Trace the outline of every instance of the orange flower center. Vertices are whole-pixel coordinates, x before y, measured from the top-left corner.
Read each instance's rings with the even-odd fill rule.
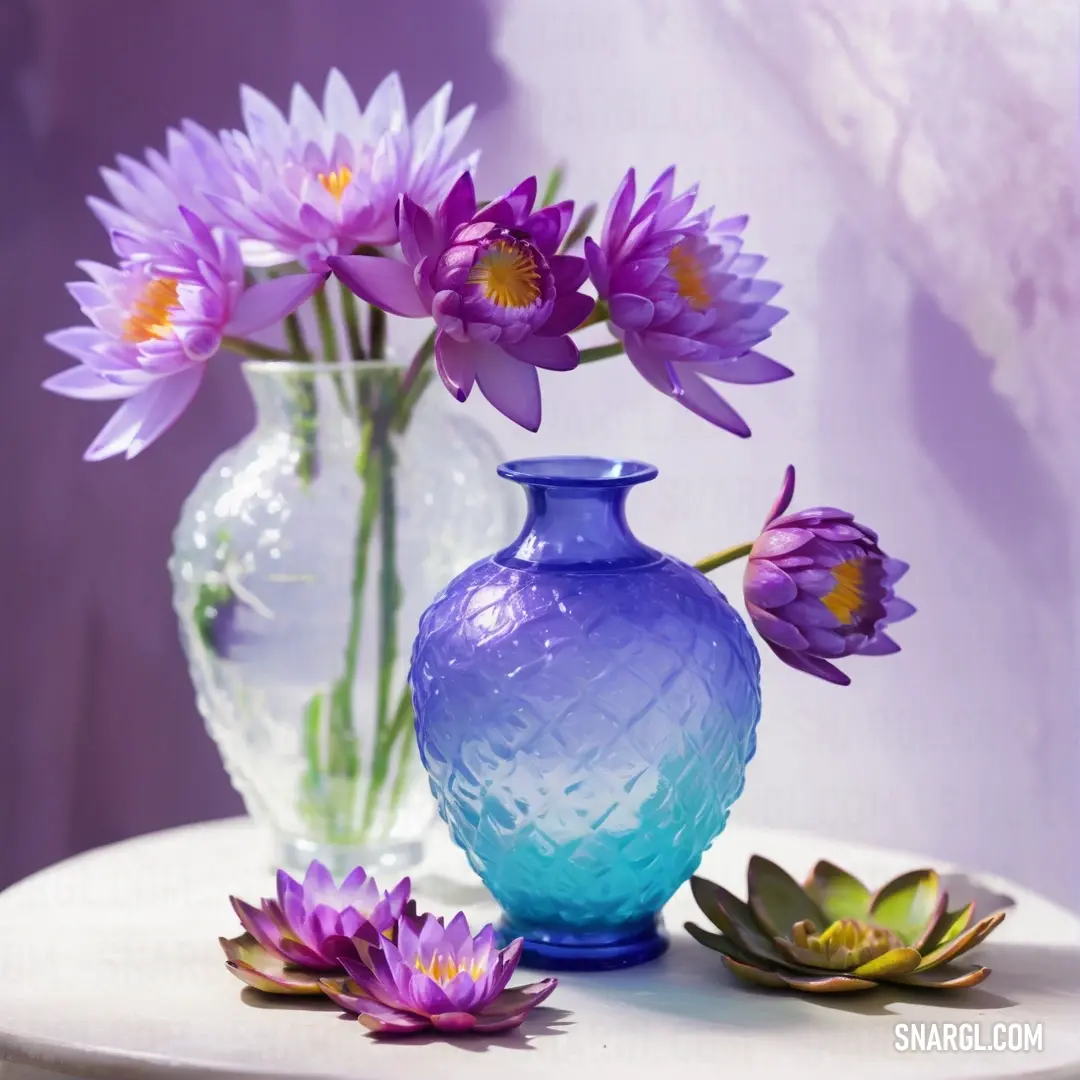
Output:
[[[342,165],[337,169],[328,173],[319,172],[315,178],[335,200],[340,202],[345,190],[351,182],[353,175],[352,171],[348,166]]]
[[[834,585],[828,594],[822,598],[822,603],[842,624],[849,625],[853,622],[855,613],[863,603],[864,574],[865,560],[861,558],[853,558],[842,563],[833,568]]]
[[[123,339],[130,343],[139,343],[154,339],[165,339],[171,332],[170,313],[179,306],[177,281],[168,277],[149,281],[136,302],[124,324]]]
[[[705,310],[711,305],[712,299],[708,289],[705,271],[699,259],[683,245],[678,245],[670,251],[668,262],[668,270],[675,282],[679,295],[687,301],[692,308],[699,311]]]
[[[534,256],[526,249],[506,241],[496,241],[469,272],[468,283],[480,286],[485,298],[504,308],[525,308],[540,298],[539,272]]]

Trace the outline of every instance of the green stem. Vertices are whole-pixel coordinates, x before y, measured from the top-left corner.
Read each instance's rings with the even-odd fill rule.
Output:
[[[434,353],[436,332],[434,329],[421,344],[414,355],[402,380],[400,388],[400,396],[403,403],[408,402],[414,385],[424,366]]]
[[[340,797],[336,795],[334,800],[344,819],[344,828],[348,830],[351,811],[351,795],[359,769],[359,750],[353,718],[353,692],[357,669],[361,636],[363,601],[368,569],[370,547],[379,510],[380,478],[376,470],[369,467],[370,459],[365,464],[364,487],[355,540],[349,623],[342,676],[332,685],[331,694],[327,772],[332,783],[341,778],[349,782]]]
[[[386,779],[392,742],[392,719],[389,714],[391,682],[397,658],[397,626],[401,597],[401,588],[397,564],[397,540],[396,495],[393,472],[394,462],[388,435],[384,430],[378,437],[377,457],[380,473],[380,571],[378,595],[379,612],[378,675],[376,702],[376,736],[361,832],[366,835],[374,822],[380,795]]]
[[[580,353],[580,364],[588,363],[601,360],[622,354],[624,350],[624,345],[620,342],[614,342],[607,345],[594,347],[582,350]]]
[[[367,357],[363,345],[359,321],[358,307],[355,295],[342,282],[340,290],[341,301],[351,355],[354,360],[362,360]]]
[[[749,555],[753,545],[752,542],[734,546],[711,555],[695,563],[694,567],[702,573],[707,574],[721,566]]]
[[[395,714],[390,742],[392,746],[397,739],[401,739],[396,773],[389,801],[389,812],[392,814],[398,809],[410,771],[408,764],[409,755],[413,747],[413,741],[408,737],[414,727],[414,714],[411,695],[411,687],[406,683]]]
[[[562,187],[565,175],[565,166],[561,163],[554,168],[549,177],[544,191],[539,203],[541,209],[554,204]]]
[[[381,360],[386,358],[387,319],[385,311],[372,305],[369,314],[369,352],[372,359]]]
[[[335,365],[339,362],[339,352],[336,332],[331,313],[325,285],[323,285],[315,293],[313,297],[317,323],[319,328],[324,357],[328,364]]]
[[[291,353],[264,345],[250,340],[226,335],[222,339],[222,346],[238,355],[251,359],[272,360],[288,360],[293,358]]]
[[[311,355],[304,339],[298,315],[294,312],[284,318],[284,329],[290,350],[296,358],[307,362],[311,359]]]

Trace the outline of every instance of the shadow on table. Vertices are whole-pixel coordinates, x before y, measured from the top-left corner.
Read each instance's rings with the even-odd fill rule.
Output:
[[[997,1011],[1016,1007],[1025,993],[1031,991],[1080,1000],[1080,948],[1064,946],[1059,949],[1053,947],[1007,943],[989,943],[973,951],[975,962],[990,968],[992,973],[984,983],[971,989],[952,991],[884,986],[876,990],[846,994],[805,994],[802,999],[820,1007],[862,1015],[889,1015],[897,1012],[889,1006],[912,1002],[940,1009],[942,1013],[958,1011]],[[769,991],[751,991],[765,996]]]
[[[599,997],[635,1009],[664,1014],[713,1025],[742,1029],[774,1029],[809,1023],[812,1019],[791,995],[743,993],[715,954],[683,935],[673,936],[669,950],[656,961],[625,970],[572,975],[575,992]]]
[[[499,1033],[469,1033],[453,1036],[431,1032],[423,1032],[403,1037],[410,1045],[437,1043],[458,1046],[463,1050],[478,1052],[494,1046],[526,1050],[533,1049],[532,1040],[539,1038],[564,1034],[569,1028],[570,1012],[541,1005],[531,1011],[519,1028]],[[241,1001],[254,1008],[337,1013],[342,1021],[357,1023],[356,1017],[342,1010],[340,1006],[325,997],[313,995],[280,995],[266,994],[246,986],[241,992]],[[373,1043],[399,1043],[402,1038],[374,1038]]]
[[[572,1014],[568,1011],[540,1005],[530,1012],[520,1027],[507,1031],[487,1034],[481,1033],[467,1033],[451,1036],[434,1032],[425,1032],[405,1037],[409,1045],[421,1045],[440,1044],[471,1052],[483,1052],[492,1047],[523,1050],[535,1050],[534,1039],[564,1035],[572,1025],[568,1019]],[[402,1043],[402,1038],[377,1038],[372,1041],[382,1045]]]
[[[322,994],[310,995],[271,994],[245,986],[241,991],[241,1001],[250,1007],[262,1009],[279,1009],[297,1011],[341,1012],[340,1007]]]

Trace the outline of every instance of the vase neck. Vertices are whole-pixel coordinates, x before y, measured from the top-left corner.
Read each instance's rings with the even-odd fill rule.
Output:
[[[631,531],[625,517],[625,505],[630,488],[657,475],[654,467],[641,463],[589,458],[550,458],[510,462],[500,467],[499,474],[524,486],[528,501],[528,514],[523,528],[517,539],[495,557],[500,565],[517,568],[547,568],[565,570],[619,570],[652,565],[662,556],[639,541]]]
[[[255,403],[257,427],[265,431],[292,430],[299,423],[316,423],[320,429],[338,428],[357,429],[361,418],[368,417],[383,404],[388,405],[396,395],[404,369],[400,363],[381,361],[346,362],[334,364],[287,361],[256,361],[244,363],[244,374]]]

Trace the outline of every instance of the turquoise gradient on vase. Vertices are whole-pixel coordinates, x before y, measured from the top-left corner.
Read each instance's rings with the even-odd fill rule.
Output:
[[[657,912],[698,867],[702,853],[723,829],[731,806],[743,788],[745,766],[755,751],[760,705],[759,656],[742,620],[712,583],[692,567],[643,545],[629,530],[624,511],[630,487],[655,478],[657,470],[643,463],[586,458],[550,458],[506,463],[498,472],[525,487],[530,509],[516,542],[453,579],[422,617],[413,652],[411,674],[419,747],[442,818],[506,914],[503,933],[525,937],[525,961],[540,967],[582,969],[624,966],[659,956],[666,944],[658,930]]]

